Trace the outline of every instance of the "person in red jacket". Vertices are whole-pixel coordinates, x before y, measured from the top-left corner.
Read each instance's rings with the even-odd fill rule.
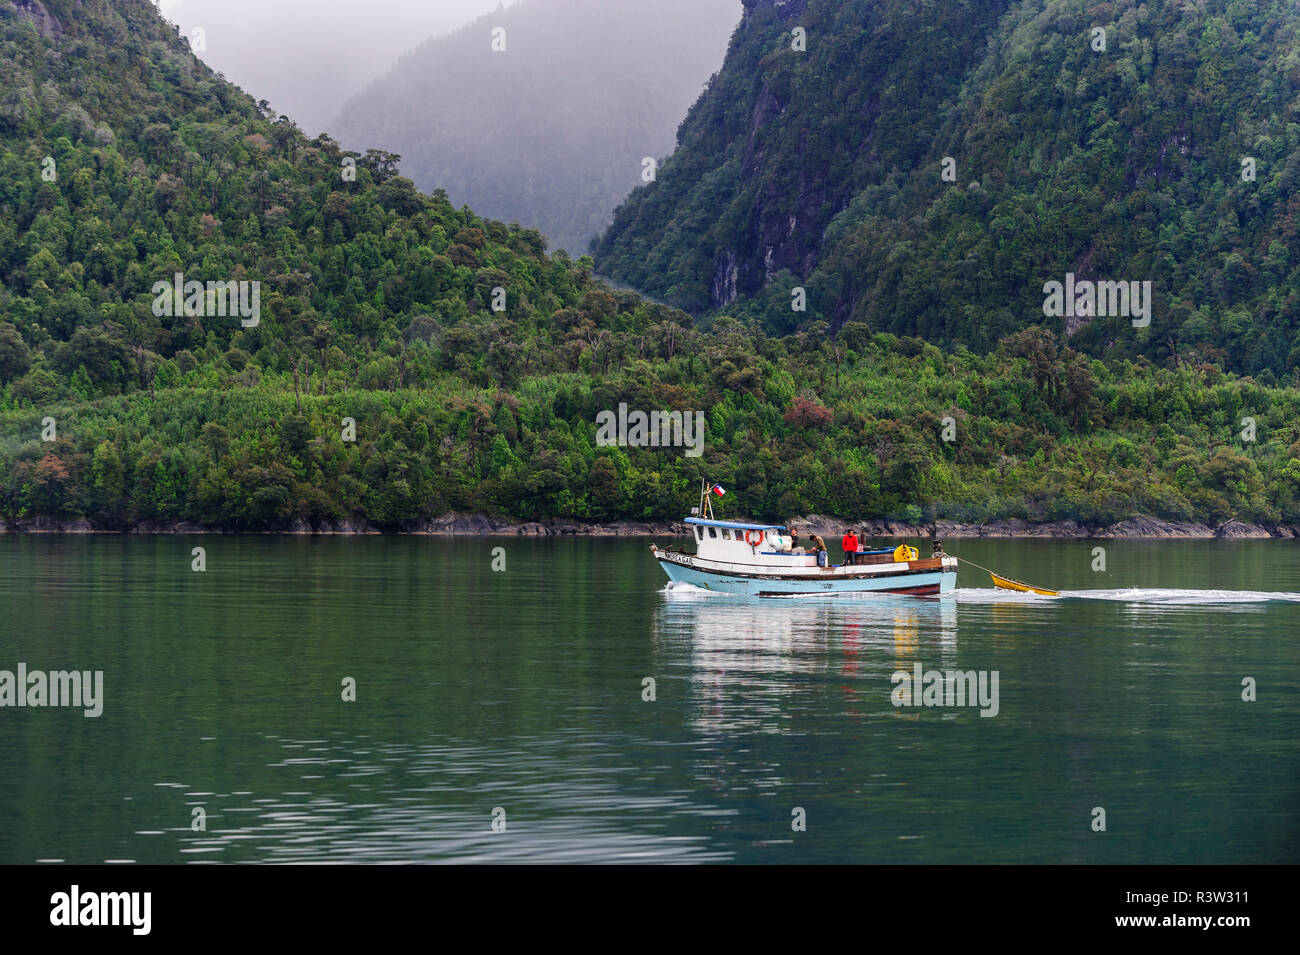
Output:
[[[856,560],[856,555],[859,548],[859,542],[852,529],[847,531],[842,540],[842,547],[844,551],[844,563],[847,565],[854,565]]]

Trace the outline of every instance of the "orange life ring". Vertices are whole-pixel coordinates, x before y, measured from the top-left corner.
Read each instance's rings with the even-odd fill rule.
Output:
[[[762,544],[764,537],[764,532],[760,530],[756,531],[751,530],[747,530],[744,535],[744,539],[746,543],[753,547],[756,547]],[[751,534],[757,534],[757,538],[755,540],[751,540]]]

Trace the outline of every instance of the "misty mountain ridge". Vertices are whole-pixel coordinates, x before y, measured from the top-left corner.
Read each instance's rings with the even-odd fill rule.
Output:
[[[171,0],[160,5],[163,16],[177,24],[201,59],[247,91],[255,91],[258,99],[267,99],[278,114],[287,114],[310,136],[326,131],[344,101],[388,70],[395,58],[424,38],[443,34],[500,5],[500,0],[460,0],[450,5],[444,0],[385,0],[383,6],[365,8],[307,0]],[[202,30],[202,50],[194,42],[194,30]]]
[[[447,35],[429,40],[397,60],[390,72],[346,103],[331,129],[343,145],[379,146],[403,156],[402,170],[423,189],[444,188],[455,203],[467,203],[483,214],[540,228],[556,246],[579,256],[611,220],[613,209],[640,181],[645,157],[660,158],[672,148],[678,123],[720,62],[742,8],[733,0],[672,0],[646,5],[635,0],[523,0]]]

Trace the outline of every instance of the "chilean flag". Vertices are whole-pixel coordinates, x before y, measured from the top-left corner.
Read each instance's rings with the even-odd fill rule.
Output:
[[[720,497],[725,496],[725,489],[719,485],[715,485],[710,489],[712,494],[713,493]]]

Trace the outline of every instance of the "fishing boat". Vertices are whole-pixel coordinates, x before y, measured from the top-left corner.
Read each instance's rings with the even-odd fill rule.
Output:
[[[713,515],[712,496],[724,490],[705,481],[700,506],[692,509],[692,516],[684,519],[695,540],[695,552],[651,544],[652,553],[671,581],[725,594],[767,597],[865,593],[928,596],[947,594],[955,590],[958,560],[941,552],[922,559],[916,548],[903,545],[890,549],[858,552],[854,564],[831,564],[828,555],[823,566],[815,553],[794,553],[785,525],[719,520]]]

